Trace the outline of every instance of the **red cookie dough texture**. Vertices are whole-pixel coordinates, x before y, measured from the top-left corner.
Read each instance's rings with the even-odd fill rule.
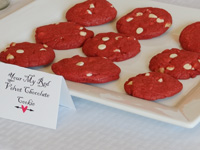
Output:
[[[132,11],[118,20],[116,26],[117,30],[121,33],[128,34],[135,36],[137,39],[141,40],[146,39],[150,39],[159,36],[164,33],[168,30],[172,23],[172,19],[171,15],[165,10],[160,8],[144,7],[146,8],[137,8]]]
[[[62,75],[66,80],[75,81],[73,82],[90,83],[103,83],[115,80],[117,80],[121,71],[120,68],[111,61],[110,60],[99,57],[81,57],[77,55],[71,58],[67,58],[63,59],[58,62],[53,64],[52,67],[53,72],[58,75]]]
[[[184,28],[181,33],[179,39],[181,45],[183,49],[196,52],[200,52],[200,22],[197,22],[193,23]]]
[[[147,100],[154,101],[152,100],[162,99],[168,97],[170,97],[178,93],[182,90],[183,86],[181,82],[180,82],[176,79],[166,74],[155,72],[148,72],[150,73],[140,74],[138,75],[129,79],[129,80],[125,82],[124,87],[125,91],[130,95]]]
[[[111,32],[107,32],[109,33],[102,33],[98,34],[94,37],[87,40],[84,44],[82,48],[83,52],[88,56],[94,57],[95,56],[104,57],[113,61],[122,61],[133,57],[137,55],[140,51],[140,45],[138,41],[135,37],[117,33]]]
[[[82,26],[78,24],[71,22],[63,22],[56,24],[52,24],[39,27],[36,30],[35,38],[37,43],[40,43],[45,44],[55,49],[60,50],[64,50],[76,48],[81,47],[85,41],[86,40],[89,38],[93,37],[94,35],[93,31],[88,30]]]
[[[50,63],[54,60],[55,56],[53,49],[44,44],[38,44],[26,42],[22,42],[24,43],[11,43],[10,46],[0,53],[0,61],[11,64],[14,64],[23,67],[34,67],[39,66],[46,65]]]
[[[170,75],[178,79],[184,79],[193,78],[200,74],[200,55],[199,53],[182,50],[181,50],[174,48],[170,50],[169,49],[165,50],[162,52],[154,56],[150,61],[149,67],[151,71],[153,71],[165,73]]]
[[[78,23],[84,26],[92,26],[104,24],[111,21],[116,18],[117,12],[115,8],[114,8],[112,4],[105,0],[87,0],[87,1],[80,3],[77,4],[68,10],[66,14],[66,19],[69,21]]]

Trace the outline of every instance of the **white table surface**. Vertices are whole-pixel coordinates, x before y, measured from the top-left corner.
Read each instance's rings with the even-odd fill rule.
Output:
[[[154,149],[163,150],[200,150],[200,124],[191,129],[184,128],[147,118],[96,103],[79,98],[73,96],[73,98],[77,111],[72,111],[60,106],[57,131],[13,121],[4,119],[0,119],[0,150],[156,150]],[[163,2],[172,4],[200,9],[200,0],[153,0],[156,1]]]

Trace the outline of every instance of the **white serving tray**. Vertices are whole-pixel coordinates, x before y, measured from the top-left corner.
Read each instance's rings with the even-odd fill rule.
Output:
[[[141,52],[135,57],[125,61],[116,63],[122,70],[119,80],[103,84],[84,84],[66,81],[70,91],[71,95],[79,97],[126,111],[169,123],[184,127],[191,128],[198,124],[200,120],[200,78],[199,76],[193,79],[185,80],[180,80],[183,84],[183,90],[178,94],[172,97],[152,102],[133,97],[126,94],[123,88],[124,82],[129,78],[138,74],[148,72],[150,71],[148,67],[151,57],[165,49],[180,48],[180,45],[178,39],[180,33],[185,26],[189,24],[200,20],[200,10],[196,9],[182,7],[160,3],[147,0],[128,0],[124,1],[120,0],[109,0],[117,10],[118,14],[116,19],[110,23],[93,27],[87,27],[88,29],[93,30],[95,34],[103,32],[117,32],[115,25],[118,19],[135,8],[140,7],[158,7],[163,8],[170,12],[173,18],[173,26],[165,34],[159,37],[148,40],[140,40],[141,46]],[[66,11],[75,4],[81,2],[80,0],[66,1],[68,0],[58,0],[54,1],[44,0],[37,0],[39,1],[34,1],[17,11],[0,20],[0,51],[5,49],[11,42],[25,42],[23,41],[35,42],[34,35],[35,29],[40,26],[52,23],[66,21],[65,16]],[[79,55],[84,56],[80,48],[69,50],[55,50],[56,54],[56,58],[53,62],[57,62],[63,58],[71,57],[75,55]],[[53,73],[50,65],[42,68],[33,68],[35,69],[51,73]]]
[[[15,11],[25,6],[34,1],[35,0],[10,0],[9,5],[5,8],[1,10],[0,11],[0,19],[9,15],[10,14],[14,13]]]

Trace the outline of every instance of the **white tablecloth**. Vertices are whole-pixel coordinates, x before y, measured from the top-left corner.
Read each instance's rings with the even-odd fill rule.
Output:
[[[0,150],[157,150],[200,150],[200,124],[191,129],[184,128],[173,125],[150,119],[134,114],[126,112],[113,108],[92,102],[79,98],[73,97],[77,110],[75,112],[62,107],[60,106],[57,131],[44,128],[4,119],[0,119]],[[181,6],[185,6],[200,9],[200,0],[153,0],[156,1],[169,3]]]

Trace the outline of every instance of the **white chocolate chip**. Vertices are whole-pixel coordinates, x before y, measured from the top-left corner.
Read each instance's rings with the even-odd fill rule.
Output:
[[[84,62],[79,62],[75,65],[79,66],[83,66],[84,64]]]
[[[104,37],[103,36],[102,41],[107,41],[111,38],[107,37]]]
[[[170,71],[174,70],[176,68],[172,66],[165,68]]]
[[[46,48],[49,47],[45,44],[42,45]]]
[[[146,73],[145,76],[150,76],[150,73]]]
[[[114,40],[119,40],[117,39],[122,38],[122,36],[118,36],[114,38],[116,39]]]
[[[200,63],[200,59],[198,59],[199,64]]]
[[[112,51],[114,52],[121,52],[120,49],[116,49],[114,50]]]
[[[172,54],[168,57],[173,58],[174,58],[178,56],[177,54]]]
[[[163,79],[161,78],[157,81],[161,83],[162,81],[163,83]]]
[[[16,53],[24,53],[24,50],[20,49],[16,50]]]
[[[165,27],[170,27],[171,25],[171,23],[167,23],[166,22]]]
[[[149,18],[156,18],[158,17],[154,14],[149,14]]]
[[[133,85],[133,81],[131,81],[126,85]]]
[[[16,44],[14,41],[12,44],[11,42],[11,46],[15,46]]]
[[[90,4],[89,8],[95,8],[94,4]]]
[[[158,23],[163,23],[164,21],[164,19],[157,18],[156,21]]]
[[[163,68],[159,68],[159,72],[164,73],[165,69]]]
[[[85,28],[81,26],[79,29],[79,30],[83,30]]]
[[[136,16],[142,16],[144,14],[142,12],[138,12],[137,14],[136,12]]]
[[[82,36],[86,36],[87,34],[87,32],[81,31],[80,32],[81,37]]]
[[[87,10],[88,15],[89,14],[91,14],[93,13],[89,10]]]
[[[151,10],[147,9],[145,10],[150,13],[151,13]]]
[[[41,48],[40,51],[46,51],[46,49],[45,48]]]
[[[140,28],[137,28],[136,32],[137,34],[141,34],[143,32],[143,28],[139,27]]]
[[[86,76],[88,77],[92,76],[92,73],[87,73]]]
[[[182,67],[187,70],[188,70],[192,69],[192,65],[190,64],[186,64]]]
[[[8,54],[6,58],[7,60],[11,60],[14,59],[14,56],[10,54]]]
[[[99,50],[104,50],[106,47],[106,45],[104,44],[100,44],[98,47]]]
[[[133,20],[133,19],[134,18],[130,17],[125,20],[128,22],[129,22]]]

